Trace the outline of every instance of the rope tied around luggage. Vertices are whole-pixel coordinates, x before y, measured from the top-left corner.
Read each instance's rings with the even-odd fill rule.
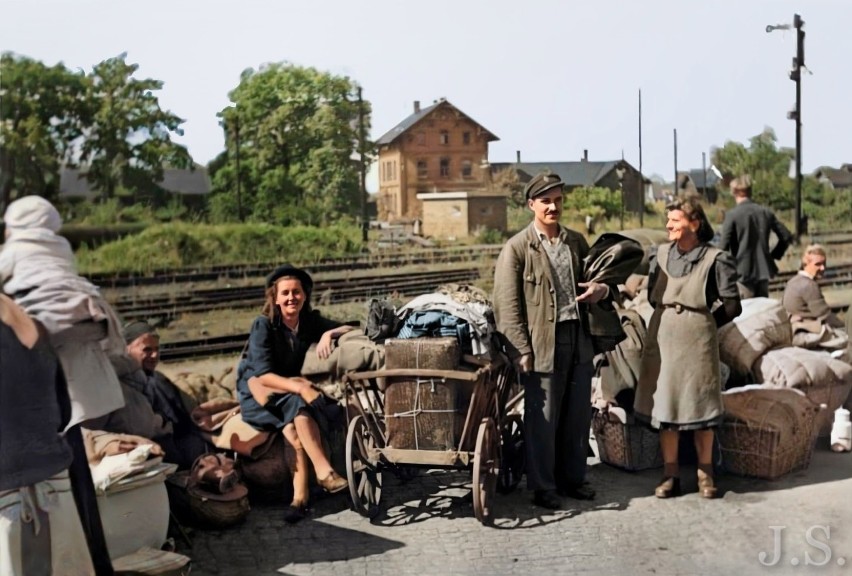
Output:
[[[414,442],[416,451],[420,449],[420,432],[418,419],[417,417],[422,414],[456,414],[456,408],[446,409],[430,409],[422,407],[421,388],[421,384],[429,384],[430,391],[433,396],[436,393],[438,384],[447,384],[447,378],[434,378],[436,377],[422,378],[419,377],[414,379],[415,386],[415,392],[413,406],[411,410],[393,413],[394,414],[386,414],[384,418],[413,418]]]

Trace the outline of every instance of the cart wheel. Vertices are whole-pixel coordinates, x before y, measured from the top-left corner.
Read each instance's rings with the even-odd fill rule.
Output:
[[[478,432],[476,441],[473,465],[473,505],[476,518],[483,524],[489,524],[493,522],[493,514],[490,508],[500,466],[499,451],[499,438],[494,420],[486,417],[481,423]]]
[[[354,509],[361,515],[372,519],[379,513],[379,501],[381,496],[382,478],[378,460],[372,461],[369,455],[378,453],[375,440],[370,433],[362,416],[358,415],[351,422],[347,433],[346,450],[346,470],[350,493]]]
[[[525,447],[524,426],[522,416],[518,414],[511,414],[505,418],[502,431],[501,454],[501,464],[497,487],[498,492],[505,494],[511,493],[519,484],[525,471]]]

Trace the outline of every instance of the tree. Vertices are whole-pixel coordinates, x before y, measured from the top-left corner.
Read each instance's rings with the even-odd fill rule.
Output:
[[[32,59],[6,52],[0,58],[0,159],[2,190],[0,210],[4,210],[10,201],[23,195],[36,194],[51,198],[55,197],[59,188],[59,169],[63,163],[70,164],[73,158],[74,143],[80,136],[89,119],[83,100],[87,82],[83,73],[72,73],[60,63],[50,67]]]
[[[621,195],[619,191],[615,191],[605,187],[578,187],[565,194],[564,211],[572,211],[584,216],[588,215],[595,219],[615,217],[621,214]]]
[[[139,65],[126,63],[126,52],[114,58],[108,59],[95,66],[89,78],[87,103],[90,107],[92,123],[87,130],[81,149],[81,163],[88,165],[87,178],[102,194],[103,198],[112,198],[119,186],[156,185],[162,178],[164,165],[185,169],[193,164],[185,147],[172,142],[171,133],[183,135],[180,125],[185,121],[170,112],[162,110],[155,92],[162,89],[163,81],[132,78]]]
[[[374,152],[372,143],[359,140],[359,114],[363,115],[364,133],[369,132],[370,104],[364,101],[360,110],[354,82],[348,78],[286,63],[277,63],[243,71],[240,83],[229,95],[234,105],[220,111],[230,161],[239,154],[240,166],[239,182],[234,161],[210,166],[214,192],[211,209],[214,218],[227,219],[236,216],[235,206],[241,204],[248,217],[285,224],[324,224],[344,216],[356,216],[360,208],[359,163],[352,158],[355,153],[363,154],[365,161]],[[236,194],[239,183],[240,198]]]
[[[729,141],[721,148],[717,148],[712,151],[713,164],[718,167],[723,174],[733,177],[748,173],[752,178],[753,196],[756,202],[763,203],[779,210],[794,208],[794,197],[795,183],[788,175],[793,152],[788,149],[778,149],[776,145],[777,139],[772,128],[766,128],[762,133],[751,138],[747,147],[741,143]]]
[[[509,206],[516,207],[526,206],[526,198],[524,192],[524,186],[520,181],[517,171],[511,168],[506,168],[495,173],[491,180],[491,188],[495,191],[503,194],[508,198]]]

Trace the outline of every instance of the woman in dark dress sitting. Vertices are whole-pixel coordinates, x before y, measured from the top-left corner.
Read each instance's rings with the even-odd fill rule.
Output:
[[[317,355],[323,360],[330,355],[335,340],[354,328],[325,318],[311,308],[310,299],[313,283],[309,273],[285,263],[274,271],[266,279],[266,301],[262,315],[255,319],[251,329],[247,351],[238,368],[237,391],[243,420],[256,429],[266,431],[281,431],[296,453],[296,469],[294,473],[294,494],[288,519],[295,520],[304,515],[308,499],[307,459],[313,464],[319,486],[332,494],[348,487],[347,481],[334,471],[323,447],[319,428],[310,405],[320,397],[320,392],[313,388],[311,382],[299,374],[310,344],[317,343]]]

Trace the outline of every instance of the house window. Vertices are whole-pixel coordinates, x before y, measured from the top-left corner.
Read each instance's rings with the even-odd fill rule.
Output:
[[[445,145],[449,144],[449,135],[448,131],[444,130],[443,129],[440,133],[440,144]]]
[[[417,160],[417,178],[423,180],[428,178],[428,166],[426,160]]]
[[[471,133],[469,132],[463,132],[463,144],[465,145],[469,145],[471,141]]]
[[[464,160],[461,164],[461,174],[463,178],[472,178],[472,163],[468,160]]]
[[[444,178],[449,177],[450,171],[450,158],[440,158],[440,176]]]

